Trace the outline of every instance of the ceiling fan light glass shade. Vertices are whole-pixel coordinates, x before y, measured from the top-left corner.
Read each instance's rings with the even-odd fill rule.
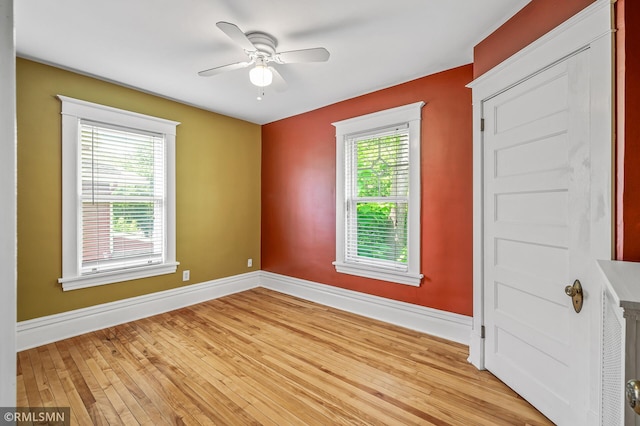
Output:
[[[259,87],[263,87],[268,86],[272,83],[273,78],[273,74],[270,69],[264,65],[259,64],[249,71],[249,76],[251,83]]]

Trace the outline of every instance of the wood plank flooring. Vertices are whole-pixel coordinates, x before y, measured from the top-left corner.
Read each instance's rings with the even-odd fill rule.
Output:
[[[488,372],[478,371],[466,361],[468,350],[465,346],[260,288],[24,351],[18,353],[18,406],[71,406],[72,424],[85,425],[213,425],[420,425],[550,425],[548,420]]]

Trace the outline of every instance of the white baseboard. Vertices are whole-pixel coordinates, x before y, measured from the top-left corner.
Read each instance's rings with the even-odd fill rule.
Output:
[[[17,350],[21,351],[82,334],[166,312],[261,286],[276,291],[321,304],[469,345],[472,321],[471,317],[438,310],[290,277],[263,271],[248,273],[108,303],[24,321],[18,323],[16,329]]]
[[[485,368],[484,360],[485,348],[485,340],[480,333],[475,333],[472,329],[472,333],[470,334],[469,353],[468,361],[478,369],[483,371]]]
[[[20,351],[97,330],[166,312],[257,287],[260,279],[260,271],[248,273],[140,296],[29,320],[18,322],[16,329],[17,339],[17,350]]]
[[[472,317],[462,315],[380,297],[300,279],[262,271],[260,277],[260,286],[269,289],[332,307],[404,327],[464,344],[469,345],[472,327]]]

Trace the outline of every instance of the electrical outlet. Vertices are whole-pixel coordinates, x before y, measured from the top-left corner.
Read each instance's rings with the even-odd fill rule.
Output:
[[[247,267],[252,267],[252,260],[250,257],[247,261]]]
[[[187,270],[183,271],[183,281],[189,281],[190,279],[190,270]]]

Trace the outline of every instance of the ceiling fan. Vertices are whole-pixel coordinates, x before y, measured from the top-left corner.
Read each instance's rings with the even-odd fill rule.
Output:
[[[243,49],[250,60],[216,67],[201,71],[197,74],[204,77],[213,76],[226,72],[244,68],[255,65],[250,71],[249,75],[251,83],[262,88],[272,84],[277,91],[284,91],[288,85],[275,67],[269,65],[270,63],[277,64],[284,64],[310,62],[326,62],[331,54],[326,49],[321,47],[283,52],[276,52],[277,40],[269,34],[257,31],[245,33],[235,24],[221,21],[215,25]]]

